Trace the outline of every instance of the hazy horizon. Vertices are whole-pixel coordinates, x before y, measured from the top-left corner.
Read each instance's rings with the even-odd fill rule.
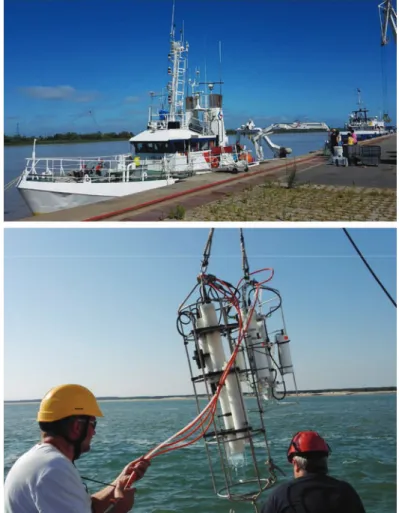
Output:
[[[96,396],[121,396],[192,395],[192,386],[182,337],[176,331],[177,308],[195,284],[209,230],[200,228],[106,229],[102,228],[21,230],[5,229],[5,292],[4,397],[10,400],[42,398],[51,387],[64,383],[79,383],[91,389]],[[299,390],[343,388],[386,387],[396,382],[396,311],[351,246],[341,229],[245,228],[244,232],[251,269],[273,266],[275,273],[271,286],[279,290],[283,298],[284,314],[291,343],[291,352]],[[384,285],[396,298],[396,229],[349,229],[350,233]],[[238,229],[216,228],[208,272],[235,284],[242,275]],[[292,390],[292,383],[288,379],[287,388]]]

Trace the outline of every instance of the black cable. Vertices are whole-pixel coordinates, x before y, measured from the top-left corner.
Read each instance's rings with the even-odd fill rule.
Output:
[[[116,488],[116,486],[110,483],[107,483],[97,480],[83,476],[80,477],[84,480],[85,480],[101,484],[108,486],[110,486]]]
[[[176,328],[179,334],[186,340],[187,336],[184,331],[184,326],[188,326],[191,323],[195,325],[195,319],[192,313],[188,311],[180,311],[178,314],[176,321]],[[187,321],[182,319],[187,318]]]
[[[284,389],[282,397],[279,398],[275,395],[274,390],[274,386],[272,389],[272,395],[277,401],[285,399],[287,391],[286,389],[286,385],[285,381],[284,376],[282,373],[282,371],[273,357],[269,349],[269,354],[271,358],[271,359],[277,368],[280,374],[282,380],[283,388]],[[274,381],[276,381],[277,377],[277,371],[276,373],[276,377]]]
[[[397,304],[384,286],[371,268],[351,237],[348,232],[344,227],[343,230],[349,240],[364,263],[377,282],[390,300],[397,309]]]
[[[279,299],[279,304],[274,307],[271,307],[267,315],[267,317],[269,317],[276,311],[280,308],[281,308],[282,303],[282,299],[281,295],[278,290],[270,287],[264,286],[262,286],[261,289],[273,292]]]
[[[204,250],[203,255],[203,259],[201,263],[201,273],[205,274],[208,266],[209,264],[209,260],[211,252],[213,238],[214,232],[214,228],[211,228],[208,237]]]
[[[277,289],[272,288],[265,286],[261,286],[259,289],[273,292],[279,299],[279,303],[277,306],[270,308],[270,310],[267,315],[268,317],[270,316],[281,307],[282,303],[282,299],[281,295]],[[256,289],[255,288],[251,288],[248,293],[249,306],[251,303],[251,297],[254,293]]]
[[[246,252],[244,239],[243,230],[244,229],[240,228],[240,241],[242,256],[242,262],[244,277],[245,280],[248,280],[250,275],[249,270],[249,265]]]

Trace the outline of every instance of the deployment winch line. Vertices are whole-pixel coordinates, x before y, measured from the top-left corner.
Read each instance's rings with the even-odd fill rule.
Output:
[[[395,301],[382,283],[369,264],[356,244],[348,232],[346,228],[343,228],[343,230],[353,247],[369,271],[380,286],[388,298],[397,309],[397,305]]]

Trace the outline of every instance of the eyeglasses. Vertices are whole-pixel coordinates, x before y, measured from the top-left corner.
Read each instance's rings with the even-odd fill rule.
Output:
[[[98,420],[89,420],[88,423],[89,424],[94,428],[92,429],[96,429],[97,421]],[[86,424],[87,420],[87,419],[78,419],[78,421],[83,423],[84,421]]]

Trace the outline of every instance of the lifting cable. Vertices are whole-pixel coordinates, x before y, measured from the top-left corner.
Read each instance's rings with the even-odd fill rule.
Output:
[[[249,279],[249,265],[246,252],[245,245],[244,237],[242,228],[240,228],[240,241],[242,256],[243,274],[244,280],[248,281]]]
[[[201,273],[205,274],[207,270],[208,264],[209,266],[209,261],[211,250],[213,240],[214,228],[211,228],[210,231],[204,250],[202,263],[201,264]]]
[[[384,119],[388,114],[388,83],[386,67],[386,48],[383,46],[381,46],[381,71],[382,89],[383,109]]]
[[[361,252],[358,248],[346,229],[347,228],[343,228],[343,230],[345,234],[360,257],[374,278],[380,286],[390,300],[396,308],[397,306],[396,302],[394,300],[387,290],[381,282],[368,263]]]

